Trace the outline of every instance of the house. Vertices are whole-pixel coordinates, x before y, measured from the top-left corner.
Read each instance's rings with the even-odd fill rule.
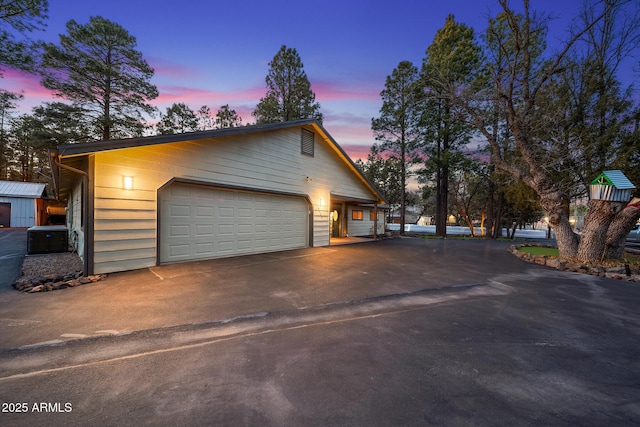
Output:
[[[384,219],[377,206],[386,202],[372,184],[363,176],[340,146],[318,122],[310,119],[180,134],[64,145],[50,151],[54,183],[58,197],[67,200],[67,223],[70,241],[83,259],[86,274],[108,273],[149,267],[161,264],[329,245],[331,237],[358,236],[375,236],[384,232]]]
[[[47,220],[46,209],[46,203],[44,199],[46,196],[46,184],[42,183],[7,181],[0,181],[0,227],[9,227],[26,228],[45,224]]]

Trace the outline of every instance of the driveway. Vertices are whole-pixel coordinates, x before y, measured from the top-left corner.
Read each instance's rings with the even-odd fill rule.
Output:
[[[67,425],[609,425],[638,425],[640,421],[640,288],[637,284],[559,271],[520,261],[507,252],[508,242],[496,242],[403,238],[362,244],[308,249],[167,266],[111,275],[102,282],[50,293],[22,294],[14,291],[0,292],[0,402],[28,402],[29,413],[0,414],[0,424],[35,425],[56,422]],[[55,414],[34,413],[32,403],[58,401],[62,410]]]
[[[8,289],[13,282],[20,276],[20,270],[22,262],[27,250],[27,234],[26,229],[0,229],[0,290]]]
[[[162,266],[110,275],[106,280],[65,290],[35,294],[22,294],[8,287],[0,291],[0,318],[17,320],[21,326],[0,324],[4,345],[15,347],[72,338],[102,335],[104,330],[120,334],[134,331],[216,321],[266,312],[290,312],[312,307],[453,286],[486,283],[498,274],[518,273],[525,265],[506,251],[507,242],[471,242],[407,238],[341,246],[314,248]]]

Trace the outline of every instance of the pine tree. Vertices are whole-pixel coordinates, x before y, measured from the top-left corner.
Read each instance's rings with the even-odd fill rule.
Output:
[[[270,69],[266,77],[267,93],[260,101],[252,114],[258,124],[297,120],[307,118],[313,118],[322,123],[323,116],[320,112],[320,105],[315,100],[315,94],[311,89],[311,85],[303,68],[303,64],[300,57],[294,48],[287,48],[284,44],[269,64]]]
[[[400,166],[400,233],[404,234],[407,177],[409,168],[413,161],[413,154],[421,139],[420,120],[423,96],[419,82],[419,75],[418,70],[410,61],[402,61],[386,79],[385,88],[381,93],[383,104],[380,110],[380,117],[372,119],[372,129],[377,140],[381,142],[380,148],[385,154],[396,158]]]
[[[155,72],[136,49],[136,39],[121,26],[102,17],[92,17],[87,25],[82,25],[73,20],[67,23],[67,35],[60,35],[60,45],[44,44],[43,63],[41,69],[43,86],[54,91],[57,96],[68,99],[90,111],[93,119],[97,138],[107,140],[116,137],[139,136],[143,127],[142,113],[153,114],[154,110],[147,102],[158,96],[157,88],[149,82]]]

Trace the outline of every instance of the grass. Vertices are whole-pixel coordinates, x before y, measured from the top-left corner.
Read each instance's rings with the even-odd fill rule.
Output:
[[[523,247],[519,247],[518,251],[530,254],[534,256],[555,256],[555,257],[559,256],[559,252],[557,248],[538,247],[530,246]]]
[[[627,264],[634,270],[640,270],[640,255],[627,252],[624,252],[620,260],[602,260],[601,265],[608,267],[623,265]],[[558,257],[559,255],[557,248],[540,247],[530,246],[518,247],[518,251],[530,254],[533,256],[547,256]]]

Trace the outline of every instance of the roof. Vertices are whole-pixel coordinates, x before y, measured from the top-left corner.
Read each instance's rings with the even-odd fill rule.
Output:
[[[336,151],[338,155],[349,167],[381,201],[387,202],[377,188],[362,173],[355,165],[348,155],[322,126],[314,119],[300,119],[300,120],[262,124],[177,134],[161,135],[115,140],[100,141],[88,143],[68,144],[58,146],[55,150],[51,150],[52,157],[56,157],[60,160],[64,158],[83,156],[91,153],[136,147],[195,140],[256,133],[296,127],[311,127]]]
[[[293,121],[270,123],[201,131],[176,134],[160,135],[124,139],[60,145],[57,149],[59,155],[65,157],[76,155],[80,155],[110,150],[153,145],[175,142],[188,141],[227,136],[248,134],[294,127],[317,124],[327,136],[329,134],[313,119],[302,119]]]
[[[635,185],[619,170],[610,170],[608,171],[604,171],[594,179],[591,183],[591,185],[602,185],[613,186],[619,189],[636,189]]]
[[[47,184],[42,183],[22,182],[14,181],[0,181],[0,196],[8,197],[27,198],[40,198],[44,197],[44,192]]]

